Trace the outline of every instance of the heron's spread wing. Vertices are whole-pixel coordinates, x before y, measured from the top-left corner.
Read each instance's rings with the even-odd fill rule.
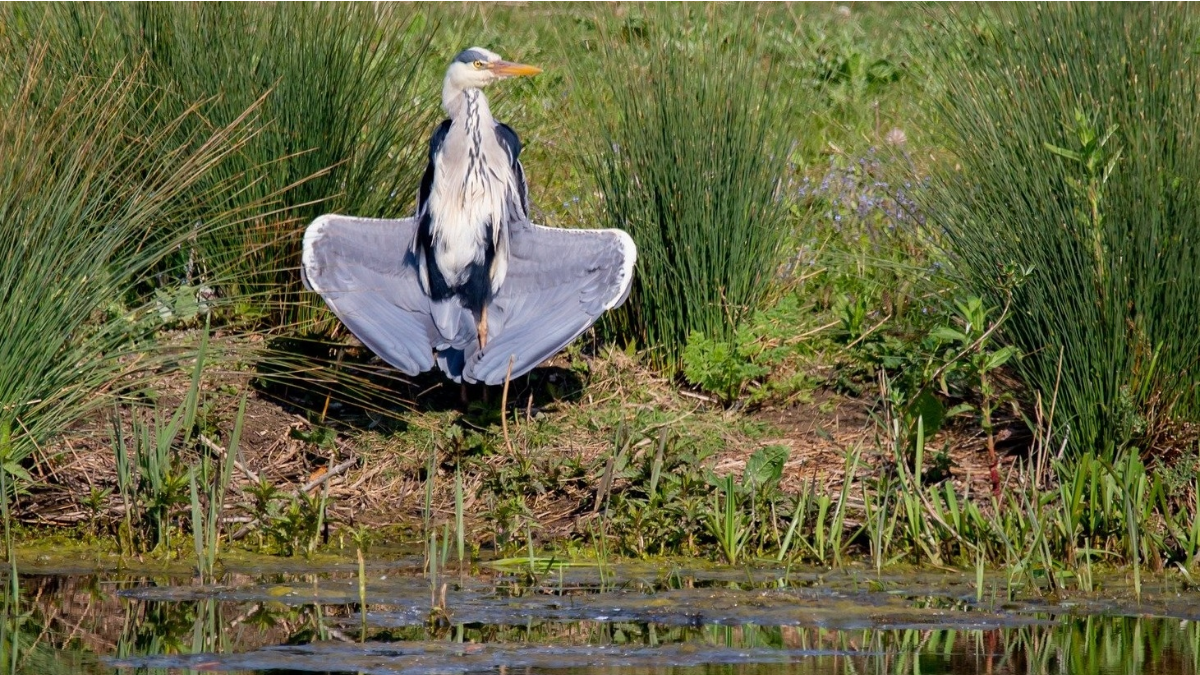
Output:
[[[431,316],[430,300],[422,291],[418,280],[416,262],[410,250],[416,227],[416,219],[390,220],[358,218],[331,214],[318,217],[306,230],[303,243],[302,275],[307,286],[322,296],[337,316],[372,351],[400,371],[413,376],[434,366],[433,349],[441,339]]]
[[[504,283],[492,300],[488,308],[489,338],[486,347],[467,357],[462,376],[469,381],[499,384],[504,381],[512,358],[512,378],[524,374],[563,348],[593,324],[603,312],[620,305],[630,292],[637,247],[628,235],[618,230],[578,230],[547,228],[526,222],[511,226],[508,273]]]
[[[435,175],[436,159],[452,124],[446,119],[430,139],[429,162],[419,188],[417,217],[400,220],[365,219],[329,214],[316,219],[305,232],[302,272],[306,286],[321,295],[343,322],[367,347],[399,370],[411,375],[433,368],[435,350],[438,367],[454,380],[502,384],[511,363],[513,378],[524,374],[566,346],[594,323],[603,312],[621,304],[629,294],[637,248],[627,234],[616,230],[569,230],[540,227],[528,222],[528,192],[520,160],[521,144],[513,129],[499,122],[495,127],[496,139],[503,148],[516,178],[519,211],[508,223],[507,251],[497,250],[508,265],[504,281],[488,305],[488,346],[479,350],[476,319],[457,296],[434,302],[422,285],[420,267],[412,244],[422,230]]]

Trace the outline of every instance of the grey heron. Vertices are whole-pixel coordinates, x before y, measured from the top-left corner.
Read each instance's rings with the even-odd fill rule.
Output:
[[[301,273],[307,286],[322,297],[343,323],[373,352],[400,371],[413,376],[437,366],[454,381],[495,385],[528,372],[580,336],[606,311],[622,304],[630,292],[636,255],[634,241],[623,231],[548,228],[531,223],[527,186],[520,158],[521,144],[513,129],[494,119],[482,89],[497,80],[540,73],[536,67],[505,61],[492,52],[475,46],[460,53],[446,69],[441,102],[448,116],[433,133],[414,217],[400,219],[372,219],[330,214],[315,219],[304,232]]]

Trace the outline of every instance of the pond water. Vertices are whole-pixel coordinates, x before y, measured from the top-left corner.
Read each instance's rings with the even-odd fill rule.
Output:
[[[536,568],[484,564],[462,573],[455,567],[445,570],[435,592],[417,557],[367,563],[363,612],[356,563],[280,562],[228,567],[216,583],[203,584],[188,575],[101,572],[46,566],[21,572],[19,600],[5,592],[0,640],[0,673],[76,674],[222,672],[432,674],[454,673],[663,674],[681,675],[795,673],[1174,673],[1200,675],[1200,594],[1168,578],[1144,580],[1140,603],[1123,577],[1098,579],[1095,592],[1048,594],[1044,588],[1019,587],[1002,577],[987,576],[980,590],[973,573],[876,573],[866,570],[800,570],[769,567],[691,569],[674,564]],[[445,581],[444,611],[431,611],[432,601],[441,604],[441,581]]]

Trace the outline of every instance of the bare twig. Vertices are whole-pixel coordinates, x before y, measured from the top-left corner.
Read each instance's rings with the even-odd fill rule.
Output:
[[[510,356],[503,388],[501,405],[502,427],[502,431],[508,452],[513,453],[513,448],[508,430],[507,417],[507,402],[512,370],[515,360],[515,354]]]
[[[332,478],[343,473],[350,468],[358,463],[359,459],[356,456],[335,466],[320,476],[310,481],[294,492],[292,493],[294,497],[306,494],[319,487]],[[256,518],[242,527],[235,533],[231,536],[231,540],[236,541],[243,538],[255,527],[260,523],[260,519]]]
[[[198,438],[203,445],[213,452],[223,457],[227,454],[227,450],[213,441],[203,434],[199,434]],[[250,480],[257,483],[261,480],[258,475],[235,458],[234,460],[234,467],[245,474]]]
[[[888,321],[893,317],[890,313],[880,321],[853,341],[846,345],[846,349],[849,349],[869,336],[884,325]]]
[[[785,341],[788,344],[796,344],[804,339],[827,329],[836,326],[842,322],[840,320],[836,320],[809,330],[791,337]]]

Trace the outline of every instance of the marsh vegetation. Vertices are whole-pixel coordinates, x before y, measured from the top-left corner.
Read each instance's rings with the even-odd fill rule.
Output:
[[[219,579],[227,555],[351,556],[362,570],[372,546],[410,544],[423,551],[432,609],[444,609],[446,570],[498,558],[536,578],[562,561],[691,556],[729,564],[948,568],[1004,577],[1006,593],[1093,592],[1102,573],[1126,574],[1137,597],[1146,578],[1193,586],[1200,568],[1199,285],[1200,157],[1194,136],[1200,72],[1187,45],[1199,44],[1195,11],[1183,5],[1107,5],[991,8],[651,6],[503,7],[156,5],[2,6],[0,14],[0,294],[0,456],[7,560],[16,567],[48,542],[91,559],[192,566],[201,579]],[[391,217],[411,213],[446,58],[472,43],[542,66],[545,73],[499,92],[493,109],[521,134],[535,220],[552,226],[619,226],[635,237],[642,253],[631,301],[547,365],[462,409],[440,375],[406,379],[371,357],[298,282],[298,234],[324,211]]]

